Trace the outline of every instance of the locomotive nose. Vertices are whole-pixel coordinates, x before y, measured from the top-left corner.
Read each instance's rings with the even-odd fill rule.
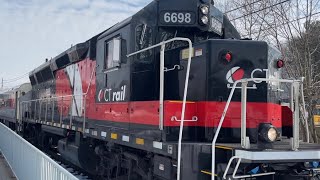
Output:
[[[236,87],[224,121],[222,133],[225,133],[224,140],[229,141],[236,141],[240,138],[241,118],[241,110],[242,106],[241,99],[241,83],[235,84],[235,82],[242,79],[261,78],[276,78],[280,76],[279,70],[275,68],[274,59],[278,57],[266,43],[262,42],[243,40],[209,40],[206,60],[207,76],[207,106],[215,113],[206,115],[205,123],[207,128],[207,132],[210,132],[211,128],[215,128],[219,122],[232,88]],[[279,92],[274,90],[279,88],[278,84],[274,83],[258,81],[251,81],[248,83],[246,107],[247,106],[246,118],[247,122],[247,134],[252,142],[271,143],[277,140],[281,132],[281,106],[279,103]],[[208,133],[205,137],[213,138]],[[197,63],[195,58],[192,63]]]
[[[208,84],[209,100],[216,100],[221,99],[225,102],[228,97],[232,87],[237,80],[248,78],[266,78],[268,67],[268,45],[263,42],[258,42],[241,40],[237,41],[231,40],[210,40],[210,52],[208,60]],[[266,102],[268,92],[266,83],[260,82],[249,82],[248,87],[251,89],[256,88],[260,93],[253,92],[248,95],[248,101],[257,101]],[[240,91],[236,90],[234,97],[236,101],[240,101]],[[237,90],[242,84],[237,84]]]

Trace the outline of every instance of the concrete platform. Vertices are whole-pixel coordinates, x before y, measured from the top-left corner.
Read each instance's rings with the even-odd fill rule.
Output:
[[[16,180],[16,178],[12,171],[10,167],[7,163],[6,160],[1,153],[0,151],[0,180]]]

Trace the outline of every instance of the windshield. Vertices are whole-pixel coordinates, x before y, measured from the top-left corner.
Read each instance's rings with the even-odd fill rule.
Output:
[[[280,79],[281,77],[281,68],[277,68],[276,65],[277,60],[281,58],[281,52],[275,48],[269,45],[268,48],[268,77],[266,78],[273,79]],[[280,90],[280,83],[278,82],[271,82],[268,84],[272,87],[270,88],[275,91]]]
[[[220,35],[224,34],[223,33],[222,31],[223,19],[223,13],[217,8],[213,6],[211,6],[211,12],[210,10],[211,20],[211,26],[209,31],[212,31]]]

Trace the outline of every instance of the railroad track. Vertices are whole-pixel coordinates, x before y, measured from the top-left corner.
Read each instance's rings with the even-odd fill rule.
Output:
[[[101,180],[101,178],[95,176],[72,164],[59,155],[59,153],[54,150],[44,150],[46,151],[41,150],[45,153],[52,159],[58,163],[61,166],[71,173],[80,180]]]

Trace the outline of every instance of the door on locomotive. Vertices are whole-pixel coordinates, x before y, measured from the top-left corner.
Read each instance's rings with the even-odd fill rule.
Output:
[[[97,64],[96,71],[96,98],[95,100],[98,108],[100,105],[100,110],[96,116],[96,120],[104,119],[109,121],[97,121],[96,124],[102,123],[107,126],[117,127],[125,129],[129,129],[130,118],[128,114],[130,94],[130,63],[126,60],[127,46],[130,42],[130,22],[131,18],[130,18],[114,26],[98,37],[97,48],[97,55],[96,60]]]

